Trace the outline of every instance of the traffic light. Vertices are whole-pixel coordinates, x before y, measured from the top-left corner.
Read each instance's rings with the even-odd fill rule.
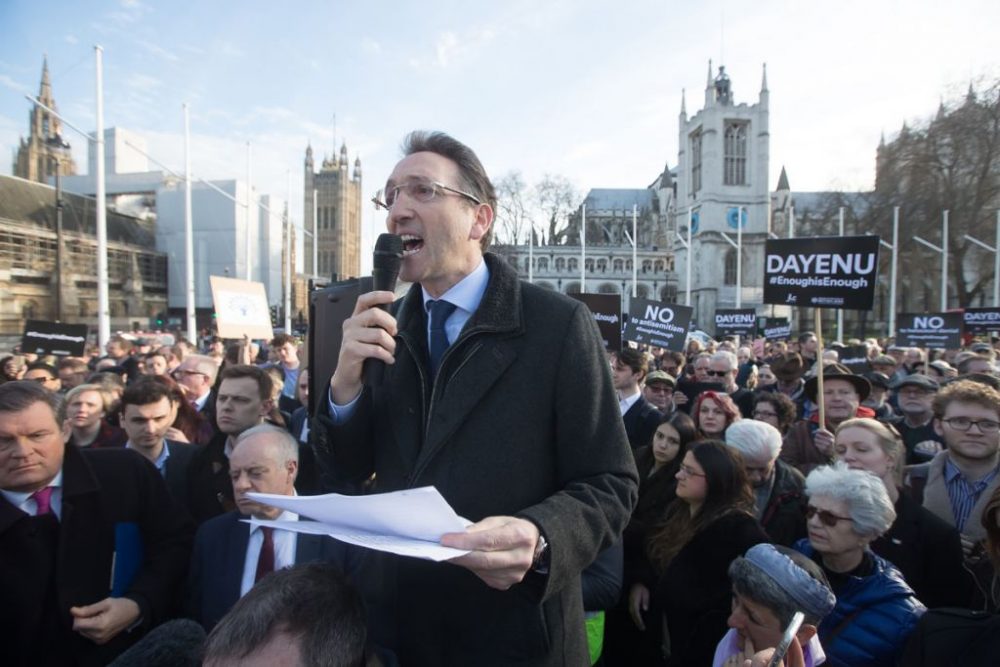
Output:
[[[277,305],[270,305],[270,313],[272,326],[277,326],[279,318],[278,307]]]

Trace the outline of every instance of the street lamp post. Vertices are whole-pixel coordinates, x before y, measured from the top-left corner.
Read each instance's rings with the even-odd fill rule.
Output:
[[[63,139],[58,133],[47,138],[46,143],[55,166],[55,198],[56,220],[56,248],[55,271],[56,280],[55,299],[56,304],[55,313],[55,320],[60,322],[64,319],[63,306],[63,265],[65,260],[64,253],[63,210],[61,187],[61,163],[64,155],[70,148],[70,144]]]

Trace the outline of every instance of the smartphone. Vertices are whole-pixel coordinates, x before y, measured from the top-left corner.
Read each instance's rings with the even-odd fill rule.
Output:
[[[796,612],[793,616],[789,624],[785,629],[781,639],[767,667],[778,667],[786,655],[793,639],[797,633],[804,619],[804,614],[801,612]]]

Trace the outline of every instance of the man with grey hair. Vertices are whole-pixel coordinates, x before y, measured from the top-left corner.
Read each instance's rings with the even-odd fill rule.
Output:
[[[214,425],[214,398],[211,394],[219,369],[218,365],[211,357],[204,355],[188,355],[171,373],[172,377],[178,382],[189,402]]]
[[[726,444],[740,453],[748,479],[754,491],[756,517],[774,543],[789,546],[805,535],[805,512],[804,477],[799,471],[778,458],[781,451],[782,437],[779,431],[770,424],[753,419],[744,419],[732,423],[725,433]]]
[[[836,599],[821,568],[807,557],[786,547],[759,543],[731,563],[728,573],[733,587],[732,611],[727,622],[731,629],[719,643],[713,663],[714,667],[744,663],[735,657],[746,659],[765,649],[776,647],[795,613],[801,611],[805,617],[795,636],[802,648],[804,665],[817,665],[826,659],[817,635],[817,628],[823,619],[835,607]]]
[[[740,410],[743,419],[751,419],[753,408],[753,397],[752,392],[738,387],[736,380],[738,369],[737,356],[732,352],[723,350],[715,353],[710,357],[708,367],[707,376],[707,382],[714,382],[722,384],[724,393],[727,393]]]
[[[359,564],[359,551],[354,547],[325,536],[303,534],[245,522],[248,516],[258,520],[298,521],[298,515],[256,502],[248,497],[249,492],[296,496],[294,485],[298,469],[298,443],[286,430],[270,424],[260,424],[244,431],[237,437],[228,463],[237,510],[214,518],[201,525],[196,534],[187,590],[187,612],[209,631],[255,583],[273,571],[301,563],[320,561],[335,563],[347,574],[355,577]]]

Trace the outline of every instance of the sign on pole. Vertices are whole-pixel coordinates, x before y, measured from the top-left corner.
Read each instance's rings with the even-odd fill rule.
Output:
[[[88,329],[87,324],[69,324],[35,320],[28,320],[25,324],[21,347],[22,351],[43,355],[51,354],[61,356],[84,356]]]
[[[747,309],[719,309],[715,311],[716,338],[720,339],[726,336],[750,337],[755,334],[757,317],[755,308]]]
[[[582,294],[578,293],[569,295],[585,304],[593,315],[603,341],[606,350],[610,352],[620,352],[622,348],[621,303],[621,294]]]
[[[856,236],[852,237],[821,237],[790,239],[770,239],[765,242],[764,303],[806,307],[827,307],[866,310],[872,309],[878,268],[879,238],[875,236]]]
[[[1000,330],[1000,308],[966,308],[964,311],[964,327],[966,332],[974,335],[987,333]]]
[[[791,324],[788,318],[782,317],[762,317],[757,319],[758,329],[758,335],[770,341],[781,340],[787,340],[791,338]]]
[[[631,302],[631,309],[626,322],[624,334],[625,339],[633,342],[658,346],[671,351],[683,351],[685,345],[693,308],[681,305],[634,298]]]
[[[210,276],[210,281],[216,314],[216,321],[219,338],[232,338],[271,339],[273,335],[270,312],[264,285],[259,282],[215,276]]]
[[[963,324],[963,312],[945,312],[943,313],[908,313],[900,314],[897,320],[898,324],[896,344],[905,347],[914,347],[944,349],[956,349],[961,347],[961,343]]]
[[[852,373],[859,374],[868,373],[871,369],[867,354],[869,349],[863,345],[854,345],[844,347],[839,350],[839,362],[843,365],[850,369]]]

